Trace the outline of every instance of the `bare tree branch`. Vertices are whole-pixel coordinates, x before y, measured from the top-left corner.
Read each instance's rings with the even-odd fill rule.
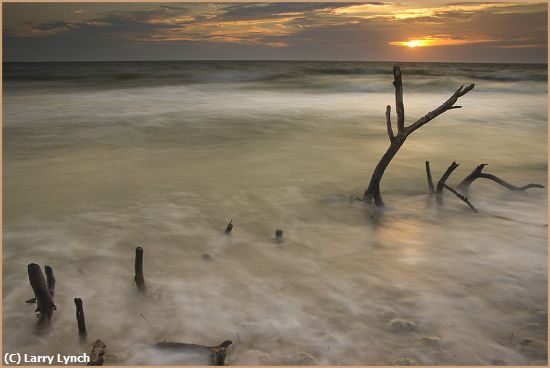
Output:
[[[464,89],[462,85],[447,101],[446,101],[441,105],[419,119],[411,125],[405,128],[405,134],[408,136],[416,130],[427,123],[443,113],[448,110],[455,108],[459,108],[459,106],[454,106],[458,99],[458,98],[463,96],[474,88],[476,85],[472,84]]]
[[[483,178],[491,180],[508,189],[514,191],[524,191],[530,188],[544,188],[544,185],[540,184],[533,183],[529,184],[519,187],[509,183],[502,179],[492,174],[482,172],[484,168],[488,164],[480,164],[465,178],[460,183],[456,188],[463,193],[467,193],[470,185],[478,178]]]
[[[443,190],[444,186],[446,183],[446,181],[451,174],[459,165],[454,160],[453,162],[447,169],[438,182],[436,189],[436,193],[441,193]]]
[[[404,112],[403,94],[402,79],[400,68],[397,66],[393,67],[394,80],[393,84],[395,88],[396,108],[397,120],[398,134],[401,134],[404,130],[405,117]]]
[[[443,198],[442,196],[444,187],[446,183],[446,181],[451,174],[451,173],[460,165],[455,162],[453,160],[453,162],[447,169],[442,176],[438,182],[436,189],[436,200],[439,205],[443,205]]]
[[[496,176],[492,174],[485,173],[481,173],[480,177],[495,181],[495,182],[508,189],[514,191],[525,191],[526,189],[533,188],[545,188],[544,185],[533,183],[528,184],[520,187],[516,186],[515,186]]]

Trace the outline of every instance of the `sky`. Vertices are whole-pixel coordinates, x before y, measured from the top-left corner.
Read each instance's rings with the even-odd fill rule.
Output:
[[[547,36],[548,4],[544,2],[451,2],[425,0],[421,1],[378,2],[240,3],[219,2],[167,3],[3,3],[3,59],[11,61],[194,60],[214,59],[247,60],[356,60],[547,63]]]

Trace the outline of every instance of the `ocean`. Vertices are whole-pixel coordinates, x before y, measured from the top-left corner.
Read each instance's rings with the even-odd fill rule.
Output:
[[[150,345],[163,340],[211,345],[233,340],[227,359],[230,365],[264,364],[387,365],[413,361],[424,365],[547,364],[547,190],[534,188],[524,192],[513,192],[481,178],[473,183],[468,197],[480,212],[476,214],[449,192],[440,207],[428,193],[424,164],[429,160],[435,181],[454,160],[460,164],[447,182],[454,187],[481,162],[489,165],[484,170],[519,186],[530,183],[547,184],[547,65],[360,62],[159,61],[143,62],[3,63],[3,352],[81,354],[99,337],[107,346],[107,364],[179,364],[186,361],[153,351]],[[396,123],[392,65],[402,66],[406,126],[445,101],[460,85],[476,84],[475,89],[459,100],[460,109],[450,110],[411,135],[387,169],[381,187],[387,208],[373,217],[371,207],[349,198],[363,194],[373,169],[389,144],[384,113],[389,103]],[[30,262],[52,266],[57,279],[53,331],[47,338],[35,336],[34,306],[23,302],[33,296],[25,268]],[[139,295],[133,282],[135,246],[143,246],[147,295]],[[79,344],[73,300],[77,296],[83,299],[89,343]],[[275,228],[285,231],[281,243],[274,240]],[[235,227],[229,236],[223,232],[231,218]]]

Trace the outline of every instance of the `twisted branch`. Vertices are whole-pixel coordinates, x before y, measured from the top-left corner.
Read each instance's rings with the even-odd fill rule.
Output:
[[[471,184],[478,178],[483,178],[491,180],[508,189],[512,191],[524,191],[530,188],[544,188],[544,185],[533,183],[529,184],[519,187],[507,182],[504,180],[492,174],[482,172],[484,168],[488,164],[480,164],[465,178],[460,183],[456,188],[463,193],[467,193]]]

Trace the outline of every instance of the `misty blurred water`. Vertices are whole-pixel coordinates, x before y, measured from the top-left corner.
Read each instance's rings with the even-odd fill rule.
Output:
[[[3,167],[3,351],[32,353],[87,352],[96,337],[107,343],[109,353],[124,352],[125,361],[108,358],[106,363],[174,363],[169,356],[148,351],[145,346],[163,340],[216,345],[227,339],[234,341],[228,356],[229,364],[390,364],[400,358],[414,359],[421,364],[490,364],[498,359],[514,365],[546,364],[546,356],[525,338],[546,345],[547,265],[547,189],[513,193],[481,178],[473,184],[469,198],[480,211],[477,215],[454,196],[445,195],[445,205],[438,209],[428,195],[423,161],[429,160],[436,180],[454,159],[461,164],[448,181],[453,187],[479,163],[489,164],[485,170],[520,186],[532,182],[547,184],[547,65],[436,64],[402,63],[407,124],[439,105],[462,84],[476,83],[476,88],[458,102],[465,107],[447,112],[411,136],[385,173],[381,188],[388,208],[373,221],[370,209],[348,197],[363,193],[374,167],[388,145],[384,114],[386,104],[394,105],[391,63],[253,62],[132,62],[110,63],[4,64]],[[29,262],[52,266],[57,278],[53,332],[48,339],[33,336],[34,307],[23,302],[33,296],[25,269]],[[133,256],[136,245],[144,247],[147,297],[138,296],[133,285]],[[83,298],[90,344],[79,346],[72,298]],[[284,228],[284,242],[276,243],[273,239],[275,228]],[[230,218],[236,226],[229,237],[222,232]]]

